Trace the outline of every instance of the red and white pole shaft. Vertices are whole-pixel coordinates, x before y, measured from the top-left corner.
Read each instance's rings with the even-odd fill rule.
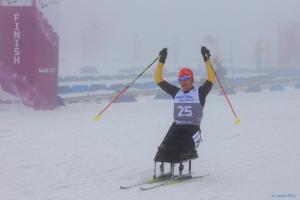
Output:
[[[138,79],[159,59],[159,57],[155,58],[139,75],[134,79],[123,89],[113,97],[106,107],[97,114],[95,120],[98,121],[100,120],[100,117],[112,104],[121,96],[132,86],[134,82]]]
[[[211,60],[209,60],[213,71],[215,75],[217,80],[222,92],[223,92],[224,95],[226,100],[229,105],[230,109],[233,114],[235,118],[235,122],[236,124],[240,124],[240,120],[234,108],[233,107],[233,106],[230,101],[228,96],[219,78],[212,64]]]

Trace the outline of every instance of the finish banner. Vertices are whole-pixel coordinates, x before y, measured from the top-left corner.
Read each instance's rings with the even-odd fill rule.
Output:
[[[52,15],[58,20],[58,4],[56,1],[8,0],[0,0],[0,84],[3,90],[20,98],[25,105],[34,107],[36,109],[52,109],[56,107],[58,73],[59,39],[57,32],[53,27],[58,27],[56,22],[48,20],[44,13],[46,9],[48,17]],[[47,10],[51,9],[52,13]],[[53,12],[55,9],[57,13]]]

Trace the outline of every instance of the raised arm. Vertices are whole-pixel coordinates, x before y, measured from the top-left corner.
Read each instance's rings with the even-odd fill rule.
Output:
[[[216,77],[214,71],[212,67],[212,64],[210,59],[211,55],[209,50],[205,47],[202,47],[201,50],[202,55],[206,66],[207,74],[207,80],[211,82],[212,84],[216,82]]]
[[[206,66],[207,76],[207,81],[205,81],[203,85],[199,87],[199,96],[201,104],[204,105],[205,103],[206,97],[210,91],[213,85],[216,81],[216,77],[214,72],[212,68],[212,64],[210,60],[210,52],[206,47],[202,47],[201,50],[202,55]]]
[[[176,86],[169,83],[163,79],[163,70],[164,66],[167,56],[167,48],[165,48],[161,50],[159,54],[160,58],[155,71],[154,78],[155,83],[163,90],[167,93],[173,97],[171,98],[175,98],[175,97],[177,93],[180,89]]]

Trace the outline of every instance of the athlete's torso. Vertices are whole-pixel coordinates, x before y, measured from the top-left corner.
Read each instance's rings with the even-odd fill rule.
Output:
[[[174,120],[176,124],[181,125],[195,125],[200,126],[203,114],[203,109],[204,107],[200,102],[198,89],[192,88],[189,92],[185,92],[181,90],[178,91],[174,99]]]

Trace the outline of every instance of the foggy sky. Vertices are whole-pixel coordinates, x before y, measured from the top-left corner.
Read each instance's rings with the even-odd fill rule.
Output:
[[[254,49],[257,39],[263,38],[268,46],[268,62],[272,63],[276,62],[277,44],[277,34],[278,23],[287,22],[300,22],[300,0],[294,0],[179,0],[75,0],[63,0],[60,4],[61,57],[63,61],[64,70],[72,65],[82,65],[87,64],[101,65],[101,63],[118,62],[127,62],[136,58],[147,61],[155,56],[162,47],[169,47],[170,60],[177,53],[180,61],[179,65],[183,65],[190,60],[201,59],[200,50],[204,37],[211,35],[218,40],[224,62],[228,63],[230,59],[230,46],[232,46],[234,63],[236,67],[243,66],[250,66],[255,63],[254,58]]]

